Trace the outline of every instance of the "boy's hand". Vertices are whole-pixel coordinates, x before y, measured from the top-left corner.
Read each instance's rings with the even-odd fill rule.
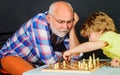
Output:
[[[115,68],[120,67],[120,59],[119,58],[115,58],[111,60],[113,61],[110,62],[110,65],[113,67],[117,67]]]
[[[63,54],[64,61],[65,59],[67,61],[71,59],[71,54],[69,50],[67,52],[66,50]]]

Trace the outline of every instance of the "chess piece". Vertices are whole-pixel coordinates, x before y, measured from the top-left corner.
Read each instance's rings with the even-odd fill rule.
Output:
[[[84,66],[83,61],[80,66],[81,70],[84,70]]]
[[[88,62],[88,68],[89,70],[93,69],[93,63],[92,62]]]
[[[50,70],[51,69],[54,67],[53,63],[50,63],[49,66]]]
[[[82,62],[80,61],[78,61],[78,68],[79,70],[83,70],[84,68],[84,66]]]
[[[83,59],[83,65],[85,65],[85,62],[86,64],[84,57]]]
[[[95,54],[93,54],[93,67],[95,68],[96,67],[96,63]]]
[[[54,65],[54,69],[59,69],[59,63],[55,63]]]
[[[54,65],[54,69],[57,69],[57,65],[55,63]]]
[[[95,54],[93,52],[93,59],[95,59]]]
[[[93,66],[95,69],[96,65],[96,61],[97,60],[93,59]]]
[[[89,58],[88,62],[92,62],[92,57],[90,55]]]
[[[80,60],[79,62],[78,60],[78,68],[80,68],[81,64]]]
[[[59,63],[56,63],[57,68],[59,69],[59,65],[60,67]]]
[[[93,57],[89,56],[88,64],[88,68],[89,70],[93,69],[93,65],[92,58]]]
[[[86,70],[87,72],[88,68],[88,64],[86,62],[84,65],[84,70]]]
[[[96,60],[98,66],[99,64],[100,66],[100,61],[98,57]]]
[[[63,61],[63,65],[62,63],[64,70],[66,67],[66,61]]]

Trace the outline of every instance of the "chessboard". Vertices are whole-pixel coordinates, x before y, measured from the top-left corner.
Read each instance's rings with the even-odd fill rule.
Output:
[[[43,72],[71,72],[74,73],[72,72],[77,73],[90,73],[98,69],[104,65],[105,65],[106,61],[100,61],[100,59],[99,58],[95,58],[95,57],[94,53],[93,56],[90,56],[89,59],[82,59],[81,61],[75,60],[77,61],[64,61],[53,64],[50,64],[48,67],[41,70]]]

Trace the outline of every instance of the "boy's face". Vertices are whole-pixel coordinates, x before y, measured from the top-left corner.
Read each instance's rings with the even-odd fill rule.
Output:
[[[95,41],[99,38],[102,33],[100,32],[91,32],[89,36],[88,35],[89,41]]]

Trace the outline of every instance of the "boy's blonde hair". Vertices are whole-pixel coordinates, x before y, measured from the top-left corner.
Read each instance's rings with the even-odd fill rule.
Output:
[[[113,18],[111,18],[106,14],[102,12],[97,12],[95,13],[94,13],[85,20],[85,22],[84,22],[80,32],[83,37],[88,37],[89,36],[91,32],[95,32],[104,31],[102,32],[110,31],[114,31],[115,33],[116,30],[115,25],[112,19]]]

